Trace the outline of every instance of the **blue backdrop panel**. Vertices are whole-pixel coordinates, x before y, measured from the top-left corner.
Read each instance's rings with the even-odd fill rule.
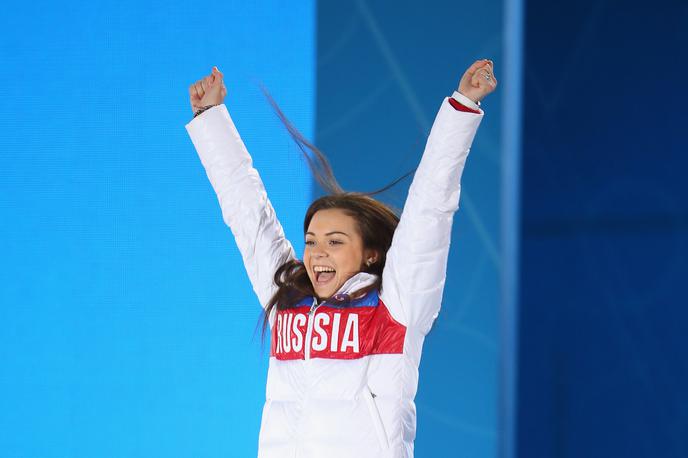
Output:
[[[367,2],[362,0],[351,2],[320,2],[318,13],[318,68],[317,143],[331,158],[335,172],[346,190],[371,191],[380,188],[418,165],[430,127],[444,97],[451,95],[468,65],[478,58],[491,57],[495,62],[497,77],[503,74],[502,27],[502,6],[500,2]],[[426,341],[421,367],[417,404],[418,418],[416,456],[420,458],[437,456],[492,457],[497,455],[498,427],[498,366],[500,351],[498,314],[500,297],[500,176],[501,164],[500,109],[503,93],[498,91],[483,104],[487,114],[476,138],[463,179],[461,207],[456,217],[442,311]],[[400,209],[405,202],[408,180],[380,197]]]
[[[684,355],[688,344],[688,315],[685,285],[688,269],[688,181],[684,180],[688,161],[685,137],[687,92],[684,82],[688,73],[688,4],[684,1],[629,2],[585,0],[565,5],[539,0],[528,2],[525,64],[523,212],[520,376],[518,454],[524,457],[688,457],[688,361]]]
[[[229,231],[223,224],[217,201],[183,126],[191,118],[187,86],[217,65],[224,71],[229,91],[228,105],[264,179],[287,234],[301,251],[301,218],[311,194],[310,177],[284,130],[255,84],[262,80],[305,135],[312,135],[314,100],[314,2],[227,2],[192,5],[186,2],[124,1],[54,3],[40,0],[7,8],[0,17],[3,101],[0,134],[0,456],[14,458],[255,456],[265,384],[266,354],[255,331],[260,312]]]

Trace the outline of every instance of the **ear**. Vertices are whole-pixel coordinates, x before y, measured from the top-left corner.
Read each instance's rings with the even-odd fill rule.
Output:
[[[364,249],[364,254],[363,263],[368,267],[372,266],[373,265],[378,262],[379,258],[379,254],[378,250],[370,249],[366,249],[365,251]]]

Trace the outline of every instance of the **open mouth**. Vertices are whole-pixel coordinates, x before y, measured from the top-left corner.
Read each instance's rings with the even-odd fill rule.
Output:
[[[334,279],[336,271],[332,268],[327,266],[314,266],[313,269],[315,275],[315,279],[317,284],[325,284]]]

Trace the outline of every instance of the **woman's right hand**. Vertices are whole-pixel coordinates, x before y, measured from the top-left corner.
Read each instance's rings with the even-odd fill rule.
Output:
[[[213,67],[211,74],[202,79],[197,81],[189,86],[190,101],[192,110],[194,114],[199,110],[209,106],[222,104],[227,93],[223,80],[223,74],[219,71],[217,67]]]

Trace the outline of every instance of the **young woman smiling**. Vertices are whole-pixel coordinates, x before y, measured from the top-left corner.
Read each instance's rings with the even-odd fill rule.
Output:
[[[314,153],[323,171],[315,176],[330,194],[311,203],[304,220],[305,247],[302,260],[297,258],[276,217],[259,176],[223,102],[227,92],[220,72],[215,66],[210,74],[189,87],[194,118],[186,127],[219,200],[225,222],[230,226],[240,249],[247,272],[264,311],[272,340],[265,402],[259,439],[259,457],[412,458],[416,426],[415,398],[422,344],[440,309],[453,216],[458,207],[461,174],[472,142],[483,115],[477,103],[497,87],[491,60],[480,60],[471,65],[461,78],[458,90],[442,102],[414,177],[401,218],[383,204],[365,194],[344,192],[337,184],[325,158],[278,113],[297,142]]]

